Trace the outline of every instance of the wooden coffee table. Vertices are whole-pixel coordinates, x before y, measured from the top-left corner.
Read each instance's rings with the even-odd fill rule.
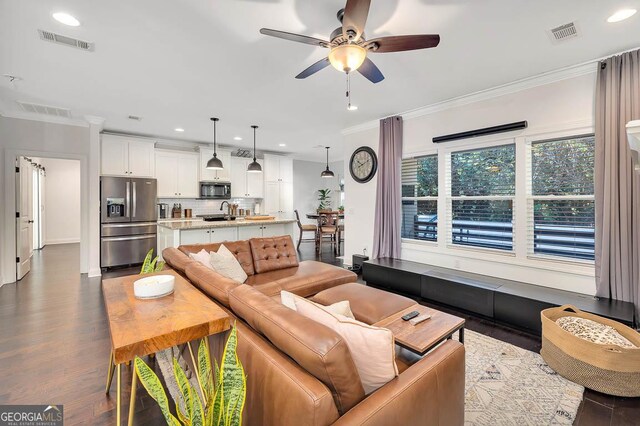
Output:
[[[115,368],[117,376],[117,424],[120,425],[121,413],[120,367],[122,363],[130,362],[137,356],[144,356],[214,334],[226,331],[230,328],[230,318],[222,309],[177,273],[171,270],[166,270],[152,275],[172,275],[176,277],[173,294],[161,298],[144,300],[136,299],[133,292],[133,282],[142,276],[136,275],[103,280],[102,287],[109,324],[112,345],[107,378],[106,394],[110,389]],[[128,424],[132,423],[135,401],[137,375],[133,372]]]
[[[400,346],[420,355],[423,355],[445,340],[450,339],[455,332],[459,330],[459,341],[464,344],[464,330],[465,320],[455,316],[421,305],[414,305],[374,324],[374,326],[386,328],[392,331],[396,342]],[[415,326],[408,321],[404,321],[401,317],[412,311],[417,311],[421,314],[431,314],[431,318]]]

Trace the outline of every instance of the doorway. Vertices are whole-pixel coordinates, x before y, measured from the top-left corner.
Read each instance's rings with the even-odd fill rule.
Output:
[[[42,262],[33,262],[34,253],[40,250],[46,251],[50,247],[64,244],[69,245],[67,252],[72,253],[80,252],[70,245],[79,246],[81,235],[81,165],[79,160],[19,156],[16,162],[16,205],[18,209],[16,216],[16,278],[21,281],[34,267],[44,267]]]

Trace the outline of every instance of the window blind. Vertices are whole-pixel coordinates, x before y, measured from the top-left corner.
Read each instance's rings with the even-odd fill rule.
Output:
[[[528,204],[528,215],[529,253],[535,255],[551,256],[575,259],[593,260],[595,256],[595,212],[594,189],[595,137],[590,135],[531,143],[528,164],[528,174],[530,181],[530,192]]]
[[[402,161],[402,223],[401,234],[403,238],[432,241],[437,241],[437,229],[438,225],[437,210],[438,182],[438,162],[437,155],[431,155],[406,159]]]
[[[448,167],[447,174],[450,193],[447,219],[449,244],[512,251],[514,246],[513,233],[515,186],[515,144],[451,153],[447,162]]]

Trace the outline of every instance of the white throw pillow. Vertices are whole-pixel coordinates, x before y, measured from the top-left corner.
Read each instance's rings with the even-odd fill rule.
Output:
[[[348,318],[342,315],[329,312],[318,305],[303,298],[294,295],[297,312],[332,329],[344,339],[348,346],[357,369],[366,395],[368,395],[391,380],[399,374],[395,361],[395,340],[391,331],[387,329],[371,326],[356,320]]]
[[[206,250],[202,249],[200,252],[196,253],[191,253],[190,252],[189,257],[194,260],[213,270],[213,268],[210,262],[210,256],[208,252]]]
[[[226,277],[238,282],[243,283],[247,280],[248,276],[234,255],[223,244],[218,249],[217,253],[212,251],[209,256],[209,260],[211,265],[216,272]]]
[[[351,319],[355,319],[355,318],[350,308],[350,304],[348,300],[344,301],[340,301],[328,306],[321,305],[314,302],[310,302],[315,304],[321,308],[326,310],[332,313],[339,314]],[[295,297],[299,297],[292,293],[285,291],[281,291],[281,303],[285,306],[297,312],[297,309],[295,303]]]

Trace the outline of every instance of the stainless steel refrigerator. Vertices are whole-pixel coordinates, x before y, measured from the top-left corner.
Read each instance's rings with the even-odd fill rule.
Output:
[[[156,206],[157,186],[156,179],[116,177],[110,177],[102,176],[101,181],[101,267],[106,268],[125,265],[133,265],[142,263],[147,252],[157,247],[157,210]]]

